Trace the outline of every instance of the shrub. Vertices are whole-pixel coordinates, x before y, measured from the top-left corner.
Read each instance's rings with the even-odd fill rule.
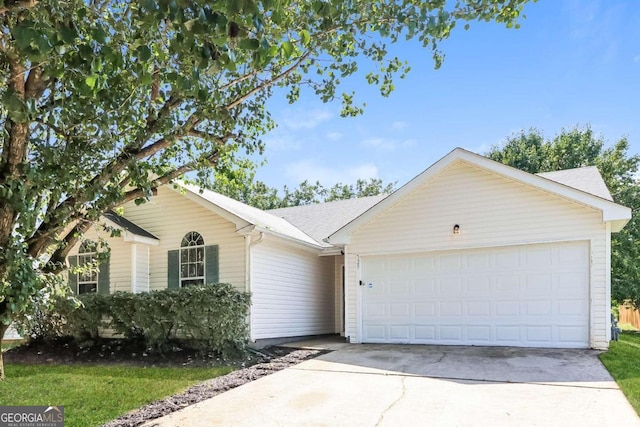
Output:
[[[82,295],[73,299],[57,298],[52,302],[39,304],[35,314],[18,322],[24,335],[46,339],[65,336],[71,336],[79,342],[95,339],[101,330],[108,328],[129,338],[142,338],[148,347],[159,352],[164,352],[173,347],[173,341],[178,339],[203,352],[216,352],[226,358],[246,350],[248,339],[248,328],[246,317],[250,303],[250,295],[237,290],[230,284],[221,283],[210,285],[185,287],[177,290],[165,290],[134,294],[126,292],[118,292],[110,295],[90,294]]]

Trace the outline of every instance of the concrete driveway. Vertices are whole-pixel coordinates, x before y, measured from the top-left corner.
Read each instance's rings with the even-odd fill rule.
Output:
[[[598,359],[596,351],[481,347],[462,347],[383,345],[344,345],[341,349],[242,386],[147,424],[159,426],[398,426],[620,426],[640,426],[640,421],[632,408]]]

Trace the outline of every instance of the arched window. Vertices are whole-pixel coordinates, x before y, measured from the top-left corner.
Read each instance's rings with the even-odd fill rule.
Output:
[[[77,283],[78,289],[78,294],[91,293],[97,292],[98,284],[98,273],[92,265],[92,268],[88,268],[82,272],[78,273]],[[97,246],[94,241],[86,240],[80,246],[78,254],[78,266],[84,266],[90,264],[95,264],[97,253]]]
[[[197,285],[203,285],[205,281],[205,245],[204,240],[199,233],[193,231],[186,234],[182,239],[180,251],[180,286]]]

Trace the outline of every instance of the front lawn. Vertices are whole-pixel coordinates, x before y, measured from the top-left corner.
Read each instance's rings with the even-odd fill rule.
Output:
[[[82,427],[87,426],[98,426],[127,412],[151,402],[183,391],[190,386],[199,382],[231,372],[233,368],[227,367],[199,368],[170,368],[110,366],[58,365],[32,365],[13,363],[6,363],[6,380],[0,383],[0,402],[4,405],[65,405],[65,425]]]
[[[609,351],[600,355],[600,359],[605,366],[616,381],[618,385],[638,414],[640,415],[640,332],[631,332],[627,331],[621,333],[619,342],[611,342]]]

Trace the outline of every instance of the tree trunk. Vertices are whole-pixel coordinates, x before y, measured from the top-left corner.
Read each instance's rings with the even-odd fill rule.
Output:
[[[5,333],[9,326],[10,325],[5,325],[4,323],[0,322],[0,381],[4,380],[5,378],[4,364],[2,352],[2,348],[3,338]]]

